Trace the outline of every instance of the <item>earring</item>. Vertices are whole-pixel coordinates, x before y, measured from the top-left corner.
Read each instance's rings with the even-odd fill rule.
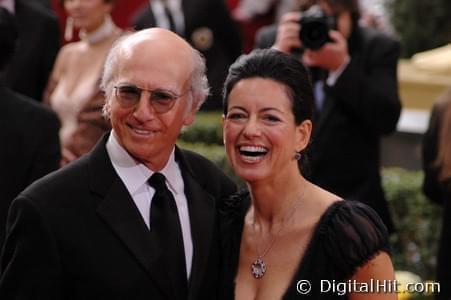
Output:
[[[74,21],[72,17],[68,16],[70,17],[67,17],[66,22],[64,35],[64,39],[67,41],[71,41],[73,37],[73,33],[74,25],[73,26]]]
[[[295,151],[294,158],[296,160],[300,160],[301,158],[301,152],[299,152]]]

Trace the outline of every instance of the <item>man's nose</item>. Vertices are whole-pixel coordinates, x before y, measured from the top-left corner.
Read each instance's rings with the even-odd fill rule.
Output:
[[[147,92],[142,92],[141,95],[140,99],[135,108],[133,113],[134,117],[143,122],[147,121],[151,119],[155,118],[156,113],[153,107],[150,102],[149,96]]]

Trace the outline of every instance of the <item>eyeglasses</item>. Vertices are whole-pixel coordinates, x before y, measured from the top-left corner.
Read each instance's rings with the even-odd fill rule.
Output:
[[[144,91],[150,93],[149,97],[150,103],[156,113],[164,113],[172,109],[174,105],[176,100],[183,96],[186,93],[178,95],[170,91],[160,89],[150,90],[141,88],[134,85],[122,84],[124,85],[120,85],[114,86],[116,93],[116,97],[119,103],[123,107],[128,108],[136,106],[140,101],[142,92]]]

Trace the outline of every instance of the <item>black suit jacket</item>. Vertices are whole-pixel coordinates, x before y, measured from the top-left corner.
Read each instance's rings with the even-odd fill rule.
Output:
[[[125,186],[113,169],[105,148],[106,135],[89,154],[35,183],[16,198],[11,207],[8,224],[8,234],[1,262],[0,299],[182,299],[176,287],[170,286],[161,255],[165,250],[149,241],[149,231]],[[189,288],[189,299],[216,299],[219,267],[219,240],[216,217],[216,202],[234,192],[236,185],[212,163],[195,153],[177,149],[176,158],[182,170],[190,217],[194,253]]]
[[[37,179],[58,168],[60,159],[60,149],[58,133],[59,129],[59,121],[56,115],[51,111],[35,101],[25,96],[15,93],[0,84],[0,105],[3,113],[0,119],[0,139],[2,143],[0,150],[0,250],[4,239],[5,226],[8,209],[13,199],[30,184]]]
[[[59,28],[57,18],[48,10],[41,5],[28,0],[15,0],[15,16],[18,35],[17,48],[6,71],[5,79],[7,86],[16,91],[38,101],[42,100],[44,91],[58,51],[60,47]]]
[[[183,36],[191,45],[202,53],[206,59],[207,71],[207,75],[211,89],[211,95],[203,105],[202,109],[222,109],[222,87],[229,67],[241,53],[241,38],[237,24],[233,21],[223,0],[182,0],[182,10],[185,20],[185,31]],[[146,6],[137,16],[134,22],[137,30],[156,26],[155,18],[150,6]],[[207,36],[209,32],[213,35],[211,37]]]
[[[391,233],[395,229],[382,188],[380,174],[380,136],[394,131],[400,114],[401,106],[398,94],[397,73],[397,63],[400,53],[399,43],[386,35],[372,28],[356,27],[348,41],[348,46],[351,58],[350,62],[338,79],[333,87],[325,87],[325,101],[321,111],[317,111],[315,115],[312,142],[309,150],[311,179],[315,183],[328,190],[344,198],[362,201],[376,210],[388,228]],[[265,29],[257,35],[257,47],[270,47],[275,40],[276,30],[273,26]]]

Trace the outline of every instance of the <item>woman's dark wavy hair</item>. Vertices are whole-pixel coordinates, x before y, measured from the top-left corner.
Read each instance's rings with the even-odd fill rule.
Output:
[[[249,78],[260,78],[271,79],[284,85],[292,104],[292,111],[295,118],[296,125],[300,125],[303,120],[312,119],[314,101],[311,80],[308,72],[305,66],[295,57],[273,49],[258,49],[253,51],[249,54],[240,56],[235,63],[231,65],[224,85],[223,96],[223,113],[227,116],[228,108],[228,98],[230,93],[236,84],[241,80]]]
[[[272,49],[258,49],[253,51],[249,54],[240,56],[235,63],[231,65],[224,85],[223,96],[223,112],[226,117],[228,110],[228,98],[235,85],[241,80],[249,78],[260,78],[271,79],[284,85],[292,105],[292,111],[295,118],[295,124],[299,125],[305,120],[312,120],[314,102],[313,97],[313,91],[310,76],[305,66],[294,56]],[[300,172],[305,175],[309,175],[310,171],[307,148],[302,151],[301,159],[298,164]]]

